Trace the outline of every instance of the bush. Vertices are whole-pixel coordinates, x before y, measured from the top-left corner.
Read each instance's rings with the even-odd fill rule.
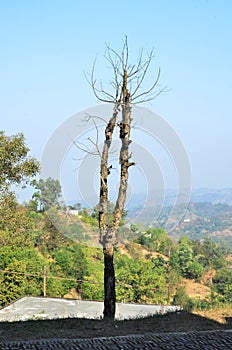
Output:
[[[212,304],[208,301],[206,300],[194,300],[194,308],[198,309],[199,310],[208,310],[212,308]]]
[[[180,286],[178,287],[177,287],[175,295],[174,295],[172,304],[177,306],[181,306],[183,309],[184,310],[189,312],[190,311],[194,308],[194,302],[187,294],[184,286]]]
[[[188,267],[187,274],[188,272],[188,278],[193,279],[194,279],[199,282],[202,276],[203,276],[204,270],[203,266],[199,263],[195,261],[196,262],[192,262]]]

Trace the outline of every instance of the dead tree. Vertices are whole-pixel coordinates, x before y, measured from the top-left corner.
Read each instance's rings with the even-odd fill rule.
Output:
[[[113,93],[106,91],[100,82],[99,87],[95,78],[95,63],[93,67],[90,81],[94,94],[99,101],[110,103],[114,105],[112,116],[107,123],[105,130],[105,137],[101,156],[100,179],[99,215],[98,219],[100,234],[100,243],[102,244],[104,257],[104,319],[114,319],[116,302],[114,261],[114,249],[116,242],[116,235],[124,209],[128,184],[129,168],[136,163],[130,161],[131,155],[129,151],[129,147],[131,143],[130,135],[132,118],[132,105],[150,101],[159,95],[165,89],[158,89],[158,84],[160,76],[160,68],[153,83],[146,91],[141,90],[145,78],[150,67],[153,56],[153,51],[150,52],[144,60],[142,51],[139,55],[138,62],[134,65],[129,64],[129,51],[126,37],[121,54],[114,50],[108,45],[105,57],[110,64],[113,71],[113,80],[110,85],[113,89]],[[107,216],[108,190],[108,178],[112,167],[109,163],[109,153],[113,138],[113,132],[119,127],[119,135],[121,142],[121,146],[119,158],[120,170],[120,183],[112,221],[108,223]],[[121,117],[120,121],[117,119]]]

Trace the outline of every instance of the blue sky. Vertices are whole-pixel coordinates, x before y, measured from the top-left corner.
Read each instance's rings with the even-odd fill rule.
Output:
[[[161,67],[161,84],[170,89],[147,107],[166,119],[175,130],[183,142],[191,162],[193,187],[212,187],[217,188],[232,187],[232,114],[232,72],[231,68],[232,56],[232,2],[228,0],[208,0],[120,1],[55,1],[51,0],[29,1],[6,1],[0,0],[0,40],[1,44],[0,93],[1,128],[8,134],[23,132],[33,155],[40,159],[43,150],[50,136],[56,127],[73,114],[97,103],[83,73],[89,71],[96,56],[104,80],[111,78],[104,62],[105,42],[110,43],[113,48],[120,51],[125,33],[128,37],[131,56],[135,58],[140,48],[147,52],[153,47],[155,52],[154,69]]]

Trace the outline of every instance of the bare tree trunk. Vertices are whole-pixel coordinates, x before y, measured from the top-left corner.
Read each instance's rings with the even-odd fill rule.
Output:
[[[116,103],[112,117],[108,123],[105,132],[105,139],[102,153],[101,162],[101,169],[100,173],[101,177],[100,182],[100,192],[99,215],[100,243],[103,245],[104,263],[104,310],[103,314],[105,319],[114,319],[115,315],[116,296],[115,289],[115,280],[114,261],[113,263],[114,255],[115,231],[109,232],[109,228],[107,224],[107,215],[108,193],[108,176],[110,173],[110,167],[108,166],[108,162],[109,150],[112,142],[113,132],[116,125],[117,116],[119,111],[119,104]]]
[[[160,72],[159,68],[157,77],[151,87],[147,90],[141,92],[141,87],[149,68],[153,54],[152,50],[148,55],[147,59],[143,61],[142,53],[135,65],[130,65],[128,61],[129,57],[129,53],[126,36],[121,55],[108,46],[107,47],[106,59],[110,64],[113,69],[114,79],[111,83],[115,91],[115,95],[105,90],[102,85],[98,89],[94,75],[95,63],[93,66],[91,77],[91,85],[95,96],[100,101],[114,104],[114,108],[113,115],[106,126],[105,133],[105,138],[101,157],[100,180],[99,219],[100,241],[103,247],[104,261],[104,318],[110,319],[114,319],[116,306],[115,278],[114,263],[114,247],[116,243],[116,235],[124,209],[128,184],[128,168],[135,164],[129,161],[131,157],[129,153],[131,122],[131,103],[135,101],[139,103],[147,102],[152,100],[161,93],[164,89],[160,90],[154,94],[154,90],[159,82]],[[108,165],[109,151],[111,146],[114,130],[116,125],[118,125],[120,130],[121,147],[120,151],[119,160],[121,172],[120,173],[120,183],[118,195],[113,214],[113,220],[108,224],[107,219],[108,191],[108,178],[112,166]],[[122,113],[121,122],[117,124],[117,119],[120,108]]]
[[[105,232],[105,238],[103,247],[104,259],[104,318],[114,319],[115,315],[116,303],[115,280],[114,261],[114,245],[116,241],[116,233],[118,229],[125,204],[128,184],[128,168],[135,163],[129,163],[129,146],[131,142],[130,138],[131,120],[130,94],[127,89],[127,72],[124,70],[123,83],[123,96],[122,115],[122,119],[119,125],[120,129],[121,148],[120,152],[119,161],[121,168],[120,183],[117,200],[114,211],[114,219],[108,226],[104,225],[106,229]],[[118,106],[117,108],[117,114],[118,112]]]
[[[103,248],[104,256],[104,309],[103,313],[105,319],[114,319],[115,315],[116,307],[116,300],[115,283],[115,279],[114,260],[113,262],[114,256],[114,247],[112,246],[107,249]]]

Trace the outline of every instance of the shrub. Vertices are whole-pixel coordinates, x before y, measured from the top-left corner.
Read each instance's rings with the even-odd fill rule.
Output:
[[[180,306],[184,309],[182,310],[188,311],[188,312],[192,310],[194,306],[194,302],[187,294],[184,286],[181,286],[177,287],[175,295],[174,295],[172,304],[178,306]]]

